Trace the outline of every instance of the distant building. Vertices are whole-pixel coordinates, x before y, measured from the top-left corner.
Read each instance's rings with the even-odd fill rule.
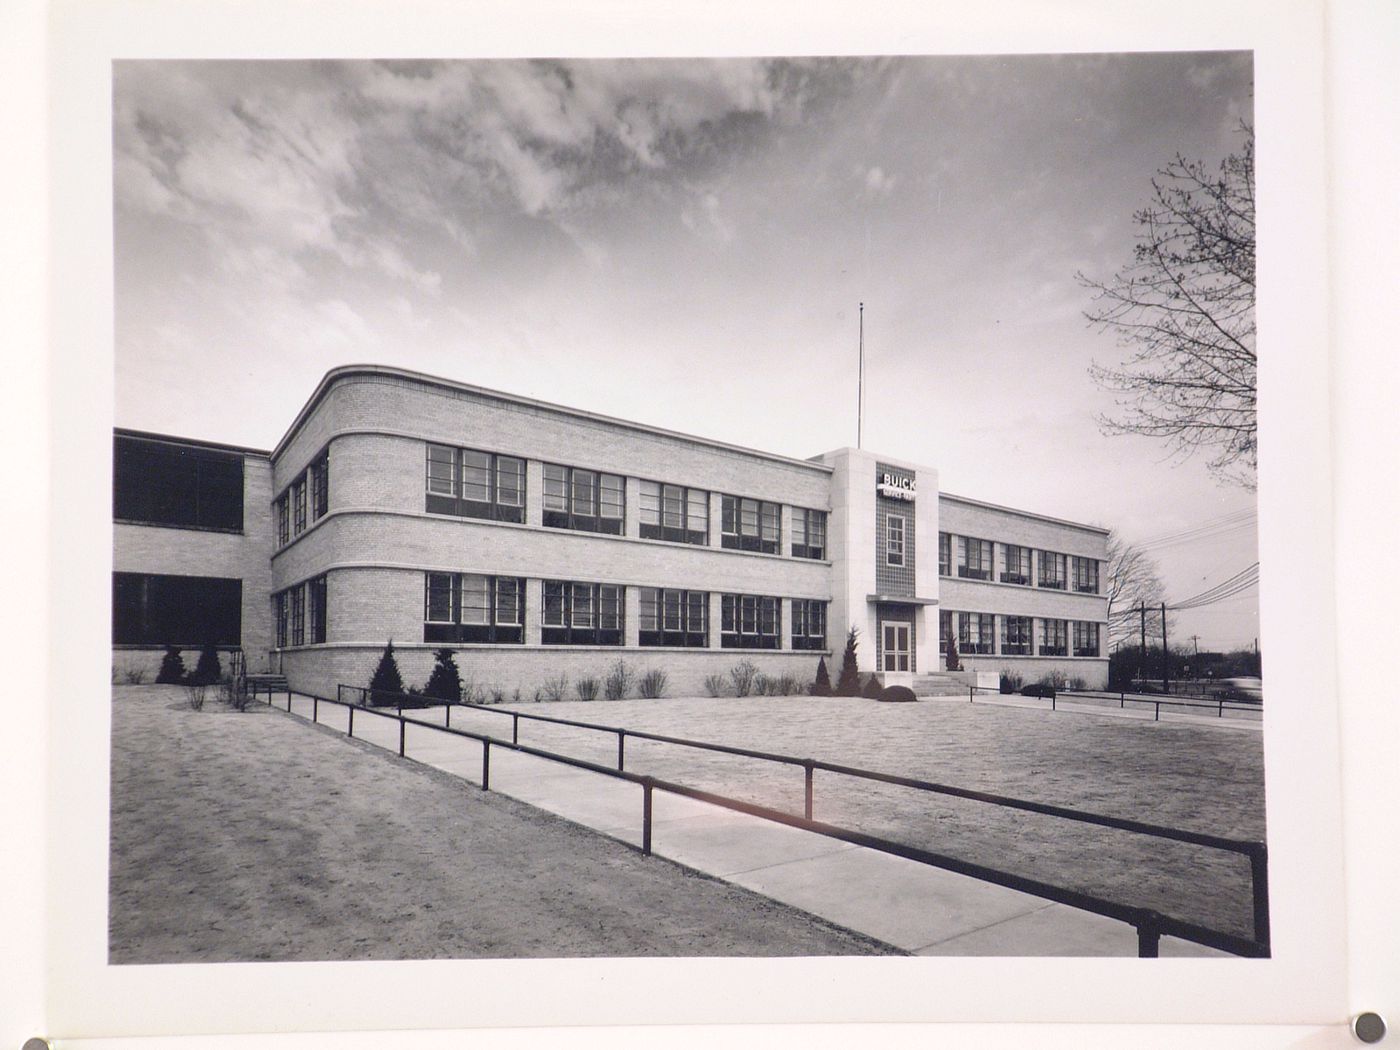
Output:
[[[242,649],[250,670],[282,671],[294,689],[332,695],[337,683],[366,684],[386,642],[392,638],[407,683],[426,682],[434,648],[454,647],[465,679],[528,697],[546,680],[604,674],[614,660],[668,672],[671,695],[704,693],[704,680],[747,658],[763,672],[811,679],[823,654],[835,678],[848,625],[860,629],[860,668],[931,691],[953,635],[963,668],[984,674],[1008,670],[1031,682],[1052,671],[1101,687],[1106,681],[1105,530],[940,493],[936,469],[848,448],[801,461],[384,366],[348,366],[328,372],[274,451],[266,452],[125,430],[115,433],[114,666],[154,672],[164,647]]]

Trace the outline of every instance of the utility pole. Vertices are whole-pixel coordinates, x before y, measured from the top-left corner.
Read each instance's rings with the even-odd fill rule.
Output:
[[[1140,602],[1141,657],[1139,670],[1139,674],[1145,681],[1147,670],[1146,622],[1145,609],[1145,602]]]
[[[1167,620],[1165,602],[1161,606],[1162,628],[1163,670],[1163,693],[1169,693],[1169,673],[1167,627]]]
[[[863,373],[864,369],[863,360],[863,301],[859,304],[858,369],[858,425],[857,448],[862,448],[863,434]]]
[[[1194,667],[1193,676],[1198,682],[1200,678],[1198,635],[1194,635],[1190,636],[1193,643],[1194,655]]]

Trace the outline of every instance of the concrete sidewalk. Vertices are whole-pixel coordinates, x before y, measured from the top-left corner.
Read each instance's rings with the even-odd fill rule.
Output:
[[[1132,926],[1012,890],[808,832],[657,791],[653,793],[652,852],[704,873],[744,887],[915,954],[957,956],[1137,956],[1136,933]],[[502,748],[490,749],[490,788],[634,846],[641,846],[643,790],[637,785]],[[411,724],[405,730],[405,756],[480,785],[482,770],[481,743]],[[354,737],[398,753],[398,721],[357,710]],[[1226,954],[1172,938],[1161,939],[1161,956],[1215,957]],[[344,733],[349,718],[346,707],[319,704],[319,723]],[[313,705],[310,697],[292,696],[291,712],[310,719]],[[443,708],[409,712],[410,717],[441,723]],[[509,740],[508,719],[493,735]],[[285,696],[277,696],[274,705],[286,710]]]
[[[1099,700],[1059,696],[1053,709],[1046,699],[1025,698],[1015,694],[987,694],[977,696],[975,703],[979,705],[1010,707],[1053,713],[1087,714],[1160,724],[1167,723],[1184,724],[1229,730],[1262,733],[1262,717],[1251,717],[1253,712],[1237,713],[1221,717],[1211,712],[1211,705],[1200,705],[1204,713],[1198,714],[1188,708],[1162,705],[1159,718],[1155,716],[1152,698],[1128,698],[1129,707],[1119,708],[1114,698]],[[928,697],[919,699],[930,702],[969,703],[966,695],[959,697]]]

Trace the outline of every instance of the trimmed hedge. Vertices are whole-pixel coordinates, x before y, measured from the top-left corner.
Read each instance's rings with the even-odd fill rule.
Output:
[[[915,702],[917,698],[913,691],[908,687],[900,685],[893,685],[884,689],[878,699],[883,702]]]

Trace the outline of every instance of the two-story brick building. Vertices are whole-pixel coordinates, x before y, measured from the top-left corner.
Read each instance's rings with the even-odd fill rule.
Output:
[[[425,682],[436,647],[455,648],[463,674],[482,686],[530,696],[545,680],[603,674],[615,660],[668,673],[671,695],[702,693],[704,680],[747,658],[763,672],[811,679],[822,654],[834,665],[848,626],[859,628],[861,668],[903,681],[941,668],[949,634],[956,635],[964,668],[1015,671],[1030,680],[1054,670],[1099,686],[1107,679],[1102,576],[1106,531],[942,494],[935,469],[849,448],[802,461],[384,366],[348,366],[328,372],[271,453],[122,431],[116,434],[114,641],[119,665],[156,664],[163,644],[242,646],[250,669],[281,670],[295,689],[329,693],[338,682],[365,684],[387,640],[393,639],[406,682]]]

